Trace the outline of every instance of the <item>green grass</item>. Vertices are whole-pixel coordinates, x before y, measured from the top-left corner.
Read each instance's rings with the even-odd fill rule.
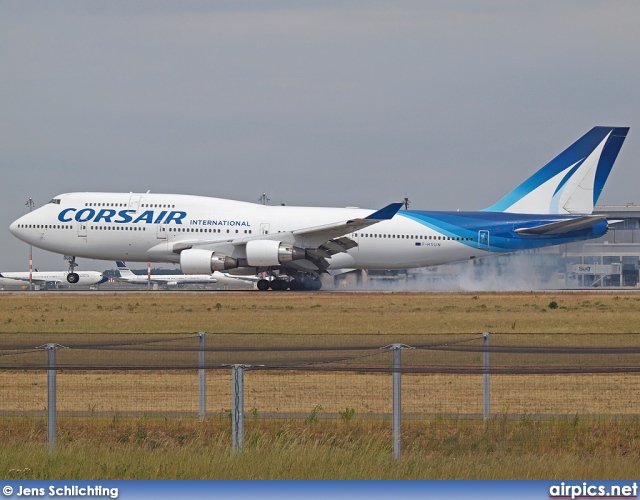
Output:
[[[441,420],[403,425],[403,451],[401,460],[392,459],[390,423],[352,420],[348,422],[247,421],[244,453],[234,453],[230,448],[230,421],[214,419],[203,422],[168,420],[115,421],[80,419],[61,423],[56,452],[50,456],[46,443],[46,430],[42,422],[34,419],[16,419],[1,426],[0,476],[6,479],[556,479],[628,479],[636,476],[640,466],[640,424],[638,420],[611,420],[581,421],[572,419],[551,421],[505,420],[498,417],[488,422]]]

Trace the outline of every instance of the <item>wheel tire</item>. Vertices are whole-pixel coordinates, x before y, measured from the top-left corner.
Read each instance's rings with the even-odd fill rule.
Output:
[[[281,291],[286,290],[287,286],[287,285],[284,281],[279,279],[274,279],[276,280],[272,280],[270,285],[272,290],[277,291]]]
[[[67,275],[67,281],[72,284],[78,283],[79,279],[79,275],[77,273],[73,272]]]
[[[259,279],[256,285],[259,291],[267,291],[269,288],[270,282],[265,279]]]

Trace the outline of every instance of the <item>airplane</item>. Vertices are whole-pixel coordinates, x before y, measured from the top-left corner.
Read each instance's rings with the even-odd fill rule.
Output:
[[[133,284],[145,284],[149,282],[163,284],[169,286],[175,286],[186,283],[195,284],[205,283],[212,284],[217,282],[217,280],[213,278],[212,273],[197,275],[162,275],[158,274],[154,275],[137,275],[128,268],[125,263],[121,261],[117,261],[116,264],[120,274],[120,279]]]
[[[145,284],[149,282],[163,284],[167,286],[176,286],[182,284],[210,284],[217,283],[238,285],[243,284],[251,284],[257,281],[257,277],[242,276],[234,277],[227,276],[227,274],[216,271],[209,274],[193,275],[175,274],[161,275],[157,274],[145,275],[138,275],[134,273],[121,261],[117,261],[116,264],[120,274],[120,278],[128,283],[137,284]]]
[[[31,283],[43,286],[49,283],[54,283],[58,286],[67,280],[68,272],[62,271],[54,272],[36,271],[32,272]],[[0,272],[0,286],[19,286],[29,282],[29,272]],[[75,283],[82,285],[97,285],[105,282],[109,279],[104,277],[103,273],[95,271],[81,271],[77,273],[79,278]]]
[[[176,194],[88,192],[59,194],[47,204],[17,219],[10,226],[11,233],[24,242],[49,251],[70,256],[68,282],[77,282],[75,257],[111,260],[178,263],[184,274],[204,274],[226,270],[235,275],[267,275],[256,283],[259,290],[316,290],[320,288],[320,274],[359,269],[404,269],[439,265],[601,237],[609,229],[606,217],[592,212],[628,132],[628,127],[599,127],[592,129],[495,204],[477,212],[400,210],[402,203],[393,203],[381,209],[274,206],[208,197]]]

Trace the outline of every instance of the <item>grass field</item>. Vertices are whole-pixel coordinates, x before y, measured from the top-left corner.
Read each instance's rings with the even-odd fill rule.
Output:
[[[439,479],[574,478],[629,479],[640,471],[640,421],[637,401],[640,397],[640,378],[637,373],[502,376],[492,379],[492,407],[495,417],[488,422],[459,419],[455,415],[481,413],[481,375],[404,375],[403,380],[403,411],[416,414],[429,413],[429,408],[455,417],[408,420],[403,426],[403,459],[391,460],[390,421],[389,377],[383,374],[341,376],[335,373],[305,372],[287,380],[288,372],[246,372],[245,410],[261,417],[246,421],[246,448],[240,457],[230,451],[230,423],[224,416],[230,406],[230,373],[208,372],[208,409],[215,415],[200,423],[196,418],[102,418],[99,414],[194,413],[197,409],[197,382],[193,372],[60,372],[58,410],[81,413],[83,417],[60,417],[57,452],[50,458],[46,443],[46,425],[41,416],[4,417],[0,422],[0,476],[6,478],[125,478],[148,479],[171,478],[424,478]],[[484,293],[480,294],[231,292],[201,293],[152,292],[116,294],[60,293],[0,294],[0,346],[36,346],[50,341],[77,344],[121,343],[129,340],[183,338],[194,343],[192,332],[207,331],[207,345],[235,346],[344,345],[381,346],[395,341],[417,346],[453,335],[487,331],[499,332],[501,343],[554,346],[569,341],[581,346],[638,346],[640,295],[629,293]],[[46,376],[43,372],[3,371],[0,398],[3,412],[41,411],[46,405]],[[478,363],[481,354],[407,351],[403,361],[418,364]],[[316,410],[336,414],[353,407],[353,419],[262,419],[262,414],[288,412],[310,417]],[[619,355],[615,362],[624,365],[637,364],[637,357]],[[577,414],[626,415],[623,419],[581,417]],[[174,361],[175,353],[159,353],[154,362]],[[522,359],[504,354],[497,361],[517,365]],[[74,359],[74,350],[60,351],[59,359]],[[130,361],[131,353],[115,352],[119,360]],[[589,365],[600,361],[596,356],[582,360]],[[541,420],[530,415],[555,415]],[[383,415],[366,419],[368,413]]]
[[[142,418],[134,421],[62,421],[59,426],[57,452],[50,457],[47,449],[45,423],[38,419],[3,419],[0,424],[3,445],[0,452],[0,475],[5,479],[552,479],[560,480],[607,479],[635,479],[640,465],[640,430],[637,420],[583,421],[576,419],[539,422],[529,419],[514,421],[507,420],[409,423],[403,425],[403,452],[401,460],[392,460],[390,422],[292,421],[246,422],[245,427],[245,450],[235,455],[230,448],[230,423],[223,418],[198,422],[175,419],[159,420]]]
[[[290,417],[305,418],[317,407],[322,418],[336,418],[349,407],[359,419],[389,419],[392,409],[392,381],[390,374],[374,373],[289,371],[246,371],[244,376],[245,394],[245,409],[249,414],[253,411],[263,419],[276,415]],[[511,375],[491,375],[491,406],[493,414],[511,418],[536,415],[540,418],[587,416],[633,417],[640,414],[640,374],[636,373]],[[98,415],[181,415],[195,417],[198,413],[198,380],[196,370],[146,371],[60,371],[57,378],[57,410],[60,414],[87,417]],[[402,401],[405,418],[418,418],[422,416],[445,415],[461,418],[482,415],[482,375],[456,374],[404,374],[402,378]],[[0,389],[1,412],[13,415],[43,415],[47,404],[47,376],[45,371],[3,371]],[[227,369],[207,371],[207,412],[211,415],[226,414],[231,408],[231,372]]]
[[[0,332],[21,334],[58,332],[97,333],[147,333],[180,332],[249,333],[253,332],[305,334],[396,334],[463,333],[484,331],[558,333],[617,333],[640,332],[637,319],[640,308],[640,294],[632,293],[485,293],[273,293],[241,292],[182,293],[158,292],[112,294],[64,293],[18,293],[1,295]]]

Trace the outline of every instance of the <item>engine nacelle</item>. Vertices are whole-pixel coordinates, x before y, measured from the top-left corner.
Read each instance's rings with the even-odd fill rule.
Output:
[[[239,266],[237,260],[231,257],[222,255],[216,255],[211,250],[197,249],[187,249],[180,252],[180,265],[181,271],[185,274],[209,274],[213,271],[231,269]]]
[[[305,250],[288,244],[273,240],[251,240],[246,243],[246,248],[247,262],[248,266],[264,267],[265,266],[276,266],[282,263],[301,259],[305,258]]]

